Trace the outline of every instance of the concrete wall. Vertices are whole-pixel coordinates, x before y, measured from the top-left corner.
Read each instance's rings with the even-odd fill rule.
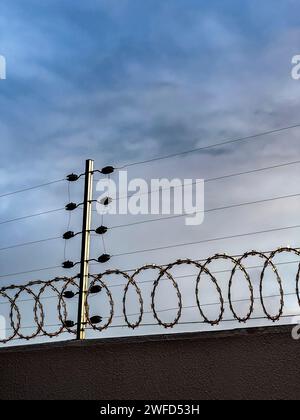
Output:
[[[291,340],[291,327],[276,327],[269,329],[253,329],[227,333],[191,334],[146,338],[124,339],[65,343],[0,350],[0,399],[147,399],[280,399],[300,399],[300,342]]]

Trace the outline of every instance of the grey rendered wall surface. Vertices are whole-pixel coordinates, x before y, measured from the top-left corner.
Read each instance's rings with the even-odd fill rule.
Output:
[[[81,343],[71,342],[0,350],[0,399],[92,399],[96,400],[115,399],[188,399],[300,399],[300,343],[291,339],[291,327],[244,330],[224,333],[190,334],[144,338],[88,341]]]

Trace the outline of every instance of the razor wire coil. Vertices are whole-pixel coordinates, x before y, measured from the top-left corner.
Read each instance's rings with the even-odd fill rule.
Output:
[[[115,315],[115,308],[116,304],[112,290],[114,286],[111,282],[112,277],[121,277],[124,281],[122,296],[122,316],[127,327],[132,330],[142,326],[144,315],[151,313],[158,325],[166,329],[171,329],[180,324],[184,308],[181,288],[171,269],[179,267],[192,267],[196,269],[195,279],[194,296],[198,310],[205,323],[217,327],[224,319],[226,302],[235,321],[245,324],[253,317],[255,301],[259,302],[267,320],[274,322],[279,321],[283,316],[285,302],[284,297],[283,280],[274,261],[276,256],[287,253],[300,257],[300,250],[296,248],[283,247],[267,253],[255,251],[246,252],[241,256],[235,257],[225,254],[217,254],[202,262],[189,259],[178,260],[165,266],[150,264],[145,265],[130,273],[119,270],[108,270],[100,274],[90,274],[88,289],[85,294],[86,329],[102,332],[113,326],[114,318],[121,318]],[[68,301],[75,299],[79,289],[77,277],[59,277],[46,281],[39,280],[30,282],[24,285],[12,285],[0,288],[0,295],[3,301],[9,305],[9,319],[11,334],[7,337],[0,339],[0,344],[5,344],[13,340],[19,339],[29,341],[39,337],[54,338],[66,333],[76,335],[76,323],[69,320]],[[165,310],[160,311],[156,302],[159,295],[159,287],[162,280],[169,282],[175,292],[177,305],[174,317],[169,323],[163,320],[161,315]],[[218,297],[218,301],[214,305],[218,307],[217,317],[210,317],[205,311],[202,299],[201,287],[204,275],[209,279]],[[279,304],[277,312],[272,314],[267,307],[264,294],[265,282],[269,268],[273,271],[275,284],[278,289]],[[233,289],[237,283],[236,279],[237,273],[242,273],[249,295],[244,301],[248,302],[246,314],[241,314],[236,307],[233,295]],[[224,296],[220,281],[210,268],[212,264],[217,261],[229,262],[232,266],[228,283],[227,296]],[[57,300],[56,312],[59,322],[55,331],[47,329],[45,301],[49,290]],[[156,272],[150,293],[151,311],[145,311],[144,297],[137,278],[144,272]],[[253,256],[264,261],[259,277],[259,298],[254,297],[254,283],[244,262]],[[91,316],[91,297],[100,293],[104,293],[109,307],[109,316]],[[21,302],[32,302],[32,309],[34,324],[31,332],[25,334],[22,324],[22,311]],[[128,298],[129,290],[133,291],[137,298],[139,309],[133,322],[130,318]],[[300,307],[300,290],[299,286],[300,270],[300,260],[295,280],[295,294]],[[30,296],[30,300],[21,299],[26,294]],[[101,305],[97,305],[97,310],[101,309]]]

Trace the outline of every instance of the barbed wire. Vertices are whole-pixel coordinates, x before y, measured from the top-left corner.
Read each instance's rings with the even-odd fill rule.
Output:
[[[276,263],[276,266],[284,266],[299,264],[300,262],[299,260],[297,261],[291,261]],[[174,276],[174,280],[181,280],[189,278],[195,277],[195,274],[187,274],[189,275]],[[254,266],[245,266],[246,270],[250,270],[261,269],[265,266],[261,265],[256,265]],[[224,274],[229,273],[233,270],[228,269],[226,270],[211,271],[212,274]],[[139,285],[149,284],[153,284],[156,279],[150,279],[152,280],[139,281]],[[124,283],[120,284],[114,284],[109,286],[110,290],[113,289],[120,288],[124,287]],[[48,300],[57,298],[57,295],[52,295],[48,296],[39,298],[42,300]],[[34,299],[23,299],[17,301],[20,303],[34,302]],[[129,270],[121,270],[124,272],[128,273],[137,271],[137,268]],[[207,306],[216,305],[219,303],[208,303],[201,306]],[[281,295],[276,295],[264,296],[267,298],[271,298],[278,297]],[[238,300],[234,300],[234,303],[237,303],[245,301],[245,299],[240,299]],[[9,302],[0,302],[0,305],[5,305],[9,304]],[[295,295],[295,293],[290,294],[285,294],[285,296]],[[166,267],[169,265],[167,264],[160,266],[162,267]],[[162,279],[161,282],[166,282],[167,280]],[[207,260],[199,260],[203,262]],[[132,316],[137,314],[129,314]],[[97,297],[94,294],[93,297]],[[253,299],[257,301],[257,298]],[[227,300],[225,303],[229,303]]]
[[[283,279],[279,273],[277,265],[286,263],[280,262],[276,264],[275,257],[284,254],[292,254],[299,258],[300,252],[298,248],[283,247],[270,252],[251,251],[237,257],[224,254],[217,254],[201,262],[189,259],[178,260],[165,266],[151,264],[145,265],[130,273],[119,270],[108,270],[100,274],[91,274],[85,302],[85,308],[87,320],[86,328],[100,333],[111,327],[117,327],[113,324],[114,319],[124,318],[126,326],[132,330],[145,325],[143,321],[145,315],[152,314],[156,325],[169,329],[186,324],[182,320],[183,311],[189,309],[198,309],[202,321],[196,320],[188,323],[201,323],[216,327],[227,320],[224,317],[226,307],[233,316],[232,320],[245,324],[254,318],[255,303],[259,301],[264,319],[275,322],[285,317],[284,312],[285,297],[295,296],[300,307],[299,279],[300,275],[300,262],[293,262],[299,264],[295,280],[295,291],[291,293],[284,293],[283,284]],[[0,288],[1,304],[5,302],[10,306],[9,315],[9,326],[6,330],[12,333],[7,337],[0,339],[0,343],[5,344],[15,339],[32,340],[38,337],[54,338],[66,333],[72,335],[76,334],[76,322],[70,319],[68,302],[72,302],[76,305],[75,299],[78,294],[78,276],[73,277],[59,277],[46,281],[33,281],[23,285],[13,285]],[[190,267],[196,270],[195,274],[189,276],[195,278],[194,291],[195,305],[184,306],[182,288],[173,272],[178,267]],[[167,309],[158,308],[157,301],[161,292],[160,285],[162,281],[169,282],[175,293],[177,304]],[[224,291],[224,279],[218,280],[216,272],[211,271],[211,265],[218,261],[230,263],[232,267],[229,271],[228,291]],[[116,300],[112,291],[115,286],[110,280],[120,276],[124,280],[122,296],[122,316],[115,315]],[[246,266],[245,261],[254,257],[262,260],[258,290],[255,295],[255,283],[249,272],[250,268]],[[46,316],[45,299],[57,297],[56,314],[59,324],[46,324]],[[22,325],[22,311],[21,302],[31,302],[34,323],[32,327]],[[202,287],[204,279],[212,284],[217,299],[213,302],[205,302]],[[140,286],[144,283],[139,281],[140,276],[147,272],[156,273],[152,282],[152,288],[150,292],[142,291]],[[242,274],[244,280],[239,279],[238,285],[245,284],[248,291],[247,297],[240,299],[234,299],[234,289],[237,284],[236,278],[238,273]],[[265,294],[265,280],[271,268],[278,293]],[[96,300],[91,301],[92,297],[100,296],[102,294],[108,305],[108,315],[102,313],[95,315],[91,314],[96,310],[106,307],[102,302],[98,307]],[[136,295],[139,309],[134,314],[129,309],[129,290]],[[267,308],[266,300],[278,297],[278,307],[273,313]],[[217,315],[211,317],[204,308],[215,306]],[[163,318],[163,313],[175,311],[172,321]],[[150,298],[151,311],[145,310],[145,297]],[[247,303],[246,314],[244,304],[240,314],[241,308],[237,308],[238,303]],[[30,299],[21,299],[24,294],[30,295]],[[25,333],[26,328],[34,331]],[[133,322],[132,316],[137,317]],[[48,297],[49,292],[54,295]]]

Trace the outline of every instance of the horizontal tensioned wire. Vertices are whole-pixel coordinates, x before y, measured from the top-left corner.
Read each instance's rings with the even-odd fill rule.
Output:
[[[259,200],[234,204],[230,205],[211,208],[193,213],[189,214],[184,214],[169,216],[134,222],[121,225],[116,225],[109,228],[110,230],[142,225],[161,221],[172,220],[184,217],[194,216],[198,214],[215,212],[238,208],[267,203],[289,199],[294,198],[300,198],[300,193],[295,193],[297,194],[293,194],[275,197]]]
[[[207,150],[232,144],[241,143],[245,141],[252,140],[278,133],[288,131],[296,128],[300,128],[300,124],[296,124],[287,126],[276,129],[266,131],[247,136],[236,138],[229,139],[205,146],[172,154],[157,157],[135,162],[132,162],[115,169],[123,169],[134,166],[141,165],[154,162],[173,158]],[[40,184],[27,187],[21,189],[6,193],[0,194],[0,198],[6,197],[37,189],[44,188],[44,187],[53,185],[67,180],[67,178],[62,178],[57,180],[47,182]],[[82,177],[82,176],[86,174],[79,174],[78,179]],[[92,172],[100,172],[102,171],[96,170]]]
[[[279,232],[291,230],[300,228],[300,224],[291,226],[282,227],[271,229],[240,234],[220,237],[216,238],[207,239],[199,241],[187,242],[189,243],[172,244],[160,247],[144,249],[128,252],[121,253],[112,255],[112,257],[119,257],[139,254],[144,253],[153,252],[162,250],[179,248],[189,246],[203,244],[212,242],[216,242],[224,240],[235,239],[245,237],[254,236],[262,234]]]
[[[254,134],[252,135],[236,138],[232,138],[209,145],[203,146],[188,150],[167,155],[160,156],[153,158],[143,160],[129,163],[122,166],[116,169],[125,169],[130,167],[137,166],[173,158],[195,153],[202,152],[216,148],[231,145],[261,138],[262,137],[267,136],[278,133],[283,132],[297,128],[300,128],[300,124],[296,124],[284,127]]]
[[[48,210],[41,212],[25,216],[18,217],[11,219],[6,220],[4,221],[0,221],[0,225],[2,225],[14,222],[25,220],[32,218],[39,217],[41,216],[55,213],[65,211],[65,208],[57,208],[59,209]]]
[[[60,183],[66,181],[66,179],[65,178],[45,183],[33,186],[28,187],[11,192],[5,193],[0,195],[0,198],[6,197],[18,194],[25,192],[31,191],[37,189],[43,188],[47,186],[49,186]]]

